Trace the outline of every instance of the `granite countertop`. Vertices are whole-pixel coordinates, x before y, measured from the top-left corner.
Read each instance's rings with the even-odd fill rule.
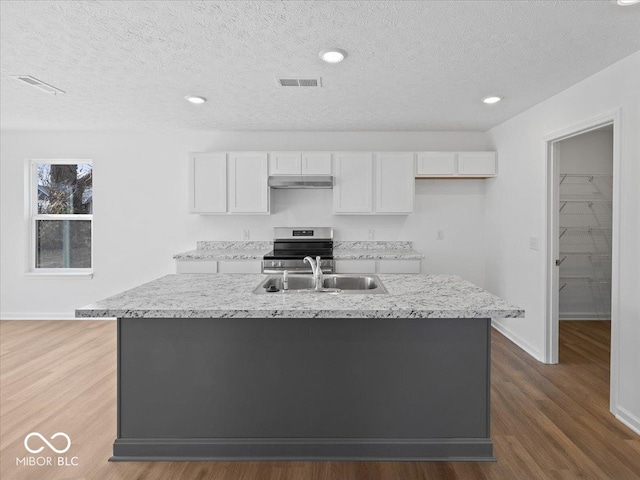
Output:
[[[334,241],[333,257],[337,260],[348,259],[393,259],[404,260],[417,259],[421,260],[425,256],[412,249],[412,242],[406,241]]]
[[[262,260],[263,256],[274,248],[272,242],[258,241],[197,241],[197,249],[173,255],[173,258],[179,260],[248,260],[255,259]],[[354,259],[396,259],[400,260],[423,259],[423,255],[412,249],[412,243],[403,241],[334,241],[333,259],[339,260]]]
[[[297,293],[251,294],[252,290],[266,277],[259,274],[181,274],[166,276],[76,310],[76,317],[167,318],[219,318],[223,317],[252,318],[280,317],[285,318],[516,318],[524,317],[524,310],[508,303],[458,276],[446,275],[408,275],[392,274],[378,275],[387,289],[389,294],[355,294]]]
[[[173,258],[177,260],[251,260],[253,259],[262,260],[264,255],[269,252],[271,248],[266,249],[257,250],[249,249],[197,249],[173,255]]]
[[[181,253],[175,254],[173,258],[179,260],[248,260],[255,259],[262,260],[263,256],[274,248],[272,242],[262,241],[198,241],[196,244],[196,249]]]
[[[368,259],[381,260],[390,260],[394,259],[399,260],[409,260],[416,259],[421,260],[425,256],[411,249],[410,250],[376,249],[355,249],[339,248],[333,250],[333,256],[334,260],[345,260],[349,259],[358,260]]]

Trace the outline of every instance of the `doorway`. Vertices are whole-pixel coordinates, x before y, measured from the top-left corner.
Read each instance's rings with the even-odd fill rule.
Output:
[[[596,330],[608,335],[610,330],[610,410],[615,414],[614,407],[617,403],[617,356],[619,340],[617,333],[618,291],[619,251],[618,247],[619,231],[618,213],[619,203],[619,110],[602,117],[555,133],[545,138],[547,149],[547,256],[547,317],[545,327],[545,363],[563,363],[563,356],[559,350],[559,338],[562,331],[576,332],[581,322],[598,322]],[[595,323],[583,323],[592,332]],[[572,352],[567,352],[566,361],[571,358]]]
[[[612,228],[613,162],[613,126],[612,124],[556,142],[556,152],[559,170],[558,185],[559,245],[557,258],[559,281],[559,307],[558,312],[560,321],[611,321],[611,274]]]
[[[605,338],[609,342],[611,314],[612,197],[613,191],[613,124],[608,125],[556,142],[556,152],[559,172],[558,185],[558,254],[557,259],[559,282],[558,314],[559,318],[559,363],[584,363],[587,358],[591,361],[595,351]],[[609,368],[609,343],[600,361]]]

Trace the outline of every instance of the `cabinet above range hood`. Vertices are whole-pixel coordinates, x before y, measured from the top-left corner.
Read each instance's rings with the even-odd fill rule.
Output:
[[[329,175],[273,175],[268,177],[268,186],[275,189],[329,189],[333,188],[333,176]]]

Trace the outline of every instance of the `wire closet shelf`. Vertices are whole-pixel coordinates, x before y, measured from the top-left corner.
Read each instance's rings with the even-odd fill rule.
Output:
[[[575,174],[561,173],[559,187],[559,227],[560,303],[559,307],[560,319],[609,319],[611,306],[612,185],[613,175],[601,174]]]

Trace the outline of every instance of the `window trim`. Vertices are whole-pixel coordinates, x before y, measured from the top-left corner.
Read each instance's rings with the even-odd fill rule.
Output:
[[[94,233],[93,214],[38,214],[37,185],[37,166],[44,164],[71,165],[80,164],[90,164],[93,170],[93,161],[89,159],[30,159],[28,163],[28,230],[29,240],[27,270],[25,274],[41,278],[65,276],[92,278],[94,262]],[[91,235],[90,243],[91,247],[91,268],[36,268],[36,250],[37,220],[78,220],[91,221],[90,231]]]

